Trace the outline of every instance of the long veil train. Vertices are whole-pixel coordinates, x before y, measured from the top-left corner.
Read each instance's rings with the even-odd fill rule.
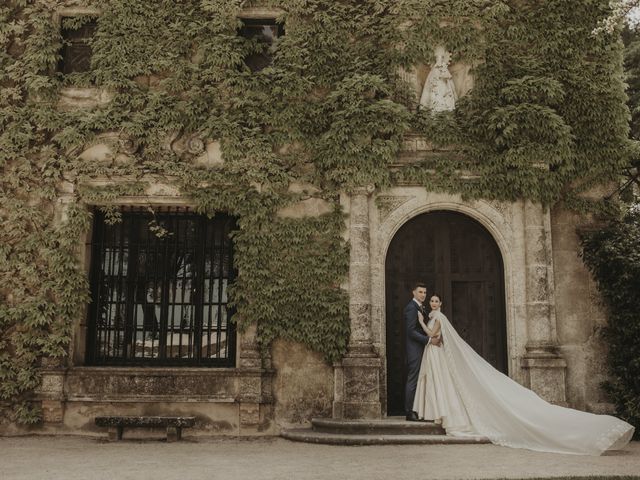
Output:
[[[604,451],[623,448],[631,439],[635,427],[610,415],[598,415],[550,404],[531,391],[495,369],[470,347],[458,334],[445,316],[438,311],[442,332],[444,350],[455,385],[467,410],[474,430],[499,445],[547,452],[589,455],[601,455]]]

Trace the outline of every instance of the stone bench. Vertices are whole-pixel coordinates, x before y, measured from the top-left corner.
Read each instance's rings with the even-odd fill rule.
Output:
[[[166,438],[167,442],[173,442],[181,439],[182,428],[186,428],[194,426],[195,422],[195,417],[179,417],[157,416],[100,416],[95,418],[95,425],[102,427],[108,427],[108,437],[110,441],[122,440],[123,431],[125,427],[160,428],[158,427],[166,428]]]

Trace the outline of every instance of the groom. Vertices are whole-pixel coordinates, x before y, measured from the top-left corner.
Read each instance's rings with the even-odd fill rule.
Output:
[[[422,356],[426,345],[431,342],[436,346],[439,341],[437,338],[431,339],[425,334],[420,325],[418,319],[418,312],[422,313],[426,318],[427,313],[424,309],[423,304],[426,298],[427,292],[426,286],[421,283],[416,283],[413,289],[413,298],[407,305],[404,310],[404,318],[406,330],[406,347],[407,369],[407,378],[405,390],[405,406],[406,420],[411,421],[419,421],[417,414],[413,409],[413,405]]]

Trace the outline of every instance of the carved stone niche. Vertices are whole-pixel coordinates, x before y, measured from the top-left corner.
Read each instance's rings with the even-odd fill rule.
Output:
[[[61,110],[68,110],[93,108],[107,103],[111,101],[113,97],[113,93],[103,88],[91,87],[66,87],[61,89],[57,107]],[[53,23],[61,29],[63,17],[78,17],[86,15],[98,16],[102,13],[99,9],[75,5],[56,9],[53,15]]]
[[[442,55],[443,51],[440,46],[435,51],[441,53],[441,59],[432,65],[424,64],[416,65],[408,69],[401,69],[399,73],[402,78],[409,84],[413,93],[414,101],[418,104],[425,95],[425,91],[434,81],[436,67],[443,73],[450,76],[450,81],[452,82],[455,98],[458,99],[467,94],[473,87],[474,83],[474,79],[471,72],[472,66],[461,62],[450,63],[450,55],[446,52],[447,55]]]

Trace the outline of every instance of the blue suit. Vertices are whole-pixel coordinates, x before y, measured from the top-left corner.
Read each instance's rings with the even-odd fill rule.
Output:
[[[418,314],[419,308],[417,303],[412,299],[407,305],[404,310],[404,315],[406,339],[407,378],[405,392],[405,411],[407,414],[413,411],[413,405],[417,384],[421,361],[425,347],[429,341],[429,337],[425,335],[418,321]]]

